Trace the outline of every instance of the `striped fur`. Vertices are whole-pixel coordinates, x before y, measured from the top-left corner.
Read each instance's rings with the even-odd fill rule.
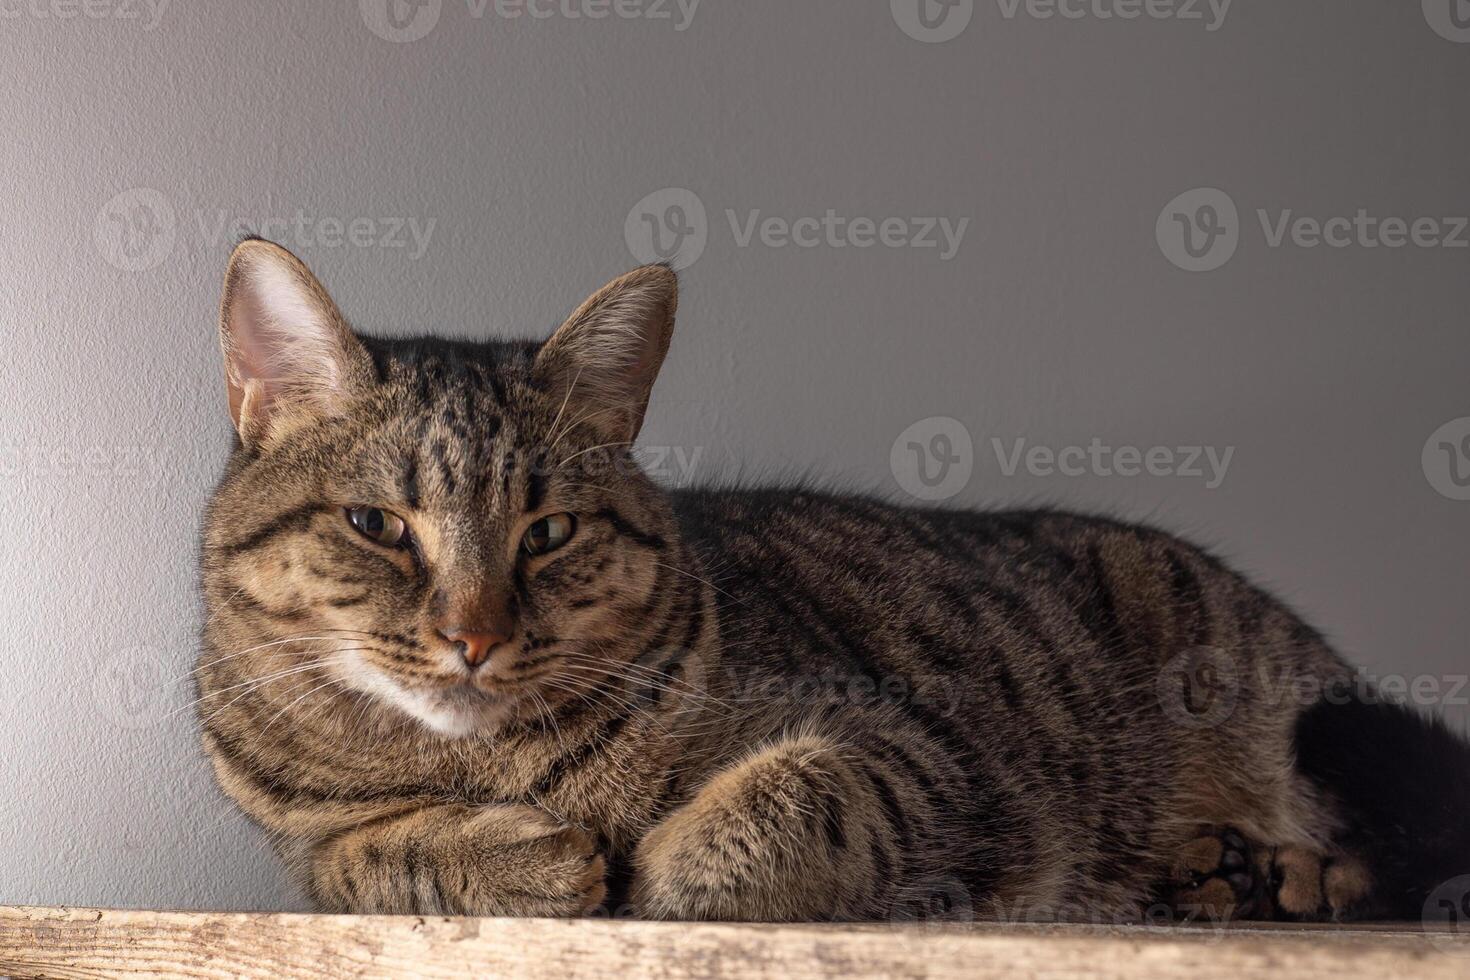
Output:
[[[223,789],[272,836],[290,871],[324,910],[368,912],[571,915],[602,907],[670,918],[868,919],[938,914],[1136,920],[1210,869],[1179,869],[1215,828],[1236,827],[1266,855],[1301,852],[1342,874],[1341,822],[1328,793],[1296,772],[1292,736],[1301,705],[1280,697],[1280,680],[1326,683],[1346,670],[1317,634],[1276,601],[1200,550],[1155,530],[1055,512],[978,513],[915,509],[801,489],[661,491],[627,455],[673,325],[673,274],[654,266],[616,281],[582,307],[548,345],[333,336],[350,368],[335,373],[330,411],[319,398],[252,402],[248,377],[231,379],[241,437],[207,514],[202,567],[207,619],[198,677],[203,741]],[[1168,664],[1195,650],[1220,651],[1236,669],[1236,701],[1225,723],[1195,725],[1169,711]],[[471,676],[434,628],[457,595],[500,589],[516,632]],[[229,296],[251,287],[238,268],[275,264],[309,285],[308,302],[331,303],[294,257],[263,242],[246,242],[233,265],[224,321],[227,354],[237,343]],[[408,521],[415,546],[395,551],[363,538],[343,516],[354,505],[382,506]],[[554,511],[577,515],[577,531],[561,550],[531,558],[516,547],[531,520]],[[1369,890],[1360,886],[1292,914],[1345,914]],[[335,308],[319,308],[313,323],[337,322]],[[1215,912],[1242,911],[1228,895]]]

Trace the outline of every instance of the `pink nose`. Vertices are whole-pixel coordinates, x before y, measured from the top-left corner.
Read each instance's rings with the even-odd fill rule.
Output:
[[[456,627],[439,631],[446,641],[458,646],[460,654],[466,665],[473,669],[487,660],[493,647],[505,643],[508,637],[495,632],[463,630]]]

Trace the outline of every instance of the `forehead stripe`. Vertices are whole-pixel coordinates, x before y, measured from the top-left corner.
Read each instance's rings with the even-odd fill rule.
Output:
[[[524,511],[531,512],[537,510],[545,500],[547,488],[547,478],[539,465],[533,463],[528,469],[526,501]]]
[[[420,503],[418,476],[419,463],[416,453],[406,458],[403,472],[400,479],[400,497],[411,507],[417,509]]]
[[[231,554],[237,554],[258,548],[284,533],[299,532],[307,529],[315,515],[325,509],[321,504],[307,504],[279,514],[252,533],[241,539],[224,545],[224,549]]]

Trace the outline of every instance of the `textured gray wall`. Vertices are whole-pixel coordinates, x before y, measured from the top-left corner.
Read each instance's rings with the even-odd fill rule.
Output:
[[[1282,592],[1372,671],[1450,683],[1467,669],[1470,504],[1447,466],[1470,428],[1469,250],[1470,27],[1466,0],[1149,0],[964,0],[933,30],[919,24],[917,0],[536,0],[449,1],[334,3],[0,0],[0,259],[4,381],[0,388],[0,657],[0,902],[297,908],[270,855],[212,787],[186,706],[198,616],[192,569],[198,514],[229,442],[214,332],[218,279],[237,223],[267,232],[311,261],[359,327],[476,336],[547,331],[578,299],[651,248],[646,213],[687,267],[680,329],[644,435],[649,445],[681,447],[696,476],[811,472],[905,498],[904,488],[970,505],[1047,501],[1147,518],[1202,539]],[[1339,246],[1312,246],[1309,226],[1271,244],[1281,217],[1355,218],[1360,210],[1406,227],[1331,226]],[[1123,476],[1154,446],[1230,451],[1223,479],[1177,473],[1190,453],[1152,456],[1153,474]],[[1043,454],[1094,441],[1140,458],[1062,454],[1071,476],[1049,471]],[[933,455],[920,482],[911,441]],[[778,217],[808,246],[785,245]],[[1464,690],[1444,710],[1465,719]],[[1180,234],[1193,221],[1193,259]]]

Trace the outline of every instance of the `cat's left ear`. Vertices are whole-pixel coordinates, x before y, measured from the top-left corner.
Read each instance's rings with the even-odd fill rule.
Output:
[[[672,338],[677,304],[677,276],[668,266],[649,264],[612,281],[586,300],[542,347],[535,361],[535,377],[552,393],[568,421],[586,423],[607,443],[632,443],[640,430],[654,382]]]
[[[241,241],[230,257],[222,300],[220,333],[231,416],[243,443],[253,445],[301,420],[335,413],[348,399],[373,381],[371,357],[350,329],[324,288],[303,263],[287,249],[262,239]]]

